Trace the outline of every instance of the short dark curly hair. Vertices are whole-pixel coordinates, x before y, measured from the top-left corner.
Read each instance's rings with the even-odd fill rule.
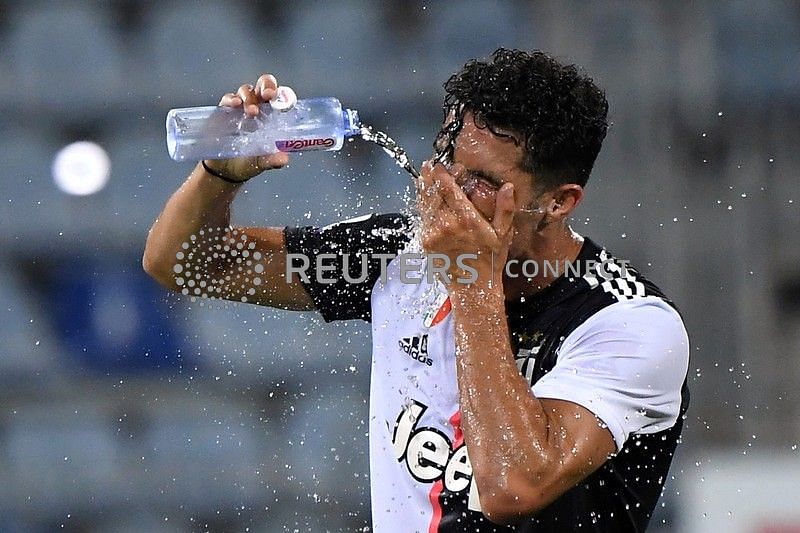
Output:
[[[515,132],[515,143],[524,142],[525,152],[521,167],[536,176],[538,186],[551,187],[566,183],[576,183],[585,186],[608,129],[607,119],[608,105],[604,91],[574,65],[563,64],[539,50],[530,52],[500,48],[493,53],[489,61],[471,60],[443,84],[446,92],[443,109],[446,117],[454,111],[457,119],[439,133],[435,147],[439,153],[449,150],[452,157],[453,141],[461,127],[464,111],[471,111],[479,127],[485,125],[497,134],[496,127]]]

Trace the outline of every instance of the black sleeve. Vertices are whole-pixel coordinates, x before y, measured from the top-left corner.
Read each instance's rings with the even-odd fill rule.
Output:
[[[360,217],[323,227],[287,227],[284,231],[287,253],[303,255],[308,258],[308,266],[305,270],[306,276],[300,276],[302,285],[312,298],[316,307],[326,322],[337,320],[359,319],[371,321],[370,299],[372,290],[381,273],[381,259],[376,254],[397,254],[410,239],[411,227],[409,217],[401,214],[373,214],[365,217]],[[319,258],[322,265],[333,266],[333,270],[319,271],[317,267],[319,254],[332,254],[336,257]],[[293,268],[303,268],[305,261],[298,257],[289,257]],[[347,265],[348,280],[344,273],[345,261]],[[367,269],[365,280],[363,273],[363,268]],[[390,261],[384,258],[383,265]]]

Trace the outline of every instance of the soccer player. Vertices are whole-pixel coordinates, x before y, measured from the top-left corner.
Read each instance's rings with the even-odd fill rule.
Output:
[[[167,204],[149,234],[143,261],[145,270],[165,286],[189,294],[207,295],[290,309],[319,311],[326,320],[363,319],[371,322],[373,338],[369,429],[373,525],[376,531],[609,531],[644,531],[661,492],[679,437],[689,397],[685,386],[690,344],[681,318],[671,300],[632,267],[571,229],[567,221],[584,198],[584,188],[607,131],[607,103],[603,92],[585,74],[542,53],[499,49],[486,61],[471,61],[445,83],[444,122],[435,144],[435,157],[424,164],[417,186],[418,216],[372,215],[319,228],[231,228],[229,207],[242,183],[265,170],[287,165],[288,154],[201,162]],[[257,115],[257,105],[274,97],[277,83],[272,75],[223,96],[221,103]],[[436,260],[428,262],[407,254],[420,251]]]

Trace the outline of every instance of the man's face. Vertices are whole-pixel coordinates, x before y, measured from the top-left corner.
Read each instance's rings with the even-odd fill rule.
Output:
[[[464,123],[455,143],[451,171],[469,199],[480,213],[489,221],[493,219],[495,211],[495,201],[497,193],[504,183],[511,182],[514,186],[514,193],[517,209],[529,209],[534,202],[534,176],[520,168],[524,152],[522,145],[514,142],[513,138],[495,134],[488,128],[477,128],[472,114],[468,112],[464,116]],[[532,236],[542,214],[517,211],[513,224],[516,235],[511,247],[512,256],[528,243],[521,243],[519,236]]]

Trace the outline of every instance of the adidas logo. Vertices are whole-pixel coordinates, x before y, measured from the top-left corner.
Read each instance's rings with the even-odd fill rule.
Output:
[[[400,349],[413,359],[432,367],[432,361],[428,355],[428,334],[424,334],[411,337],[406,337],[398,341]]]

